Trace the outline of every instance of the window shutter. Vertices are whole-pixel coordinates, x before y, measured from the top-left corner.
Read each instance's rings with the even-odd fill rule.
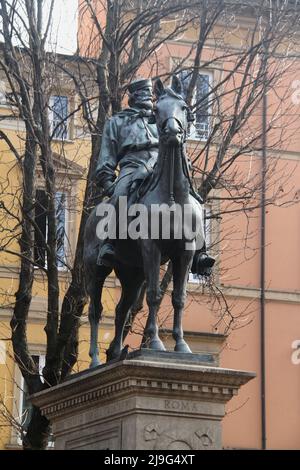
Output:
[[[63,140],[68,138],[68,119],[67,121],[68,113],[68,96],[51,96],[50,106],[52,111],[52,125],[53,137],[59,139]]]
[[[199,74],[197,82],[196,93],[196,125],[195,123],[197,133],[200,138],[208,138],[209,122],[209,101],[208,97],[209,89],[209,75]]]
[[[57,192],[55,196],[56,207],[57,219],[57,263],[58,267],[63,267],[65,259],[65,237],[66,231],[65,233],[66,217],[66,194],[62,192]]]
[[[196,105],[195,113],[196,117],[195,123],[189,126],[189,134],[190,138],[199,138],[204,140],[208,138],[209,130],[209,97],[207,96],[209,92],[210,82],[210,76],[207,74],[199,74],[198,79],[196,84],[196,88],[192,104]],[[183,87],[184,93],[184,97],[186,100],[188,87],[191,79],[192,71],[188,70],[182,70],[179,74]]]
[[[183,89],[183,94],[185,100],[187,97],[187,93],[188,89],[191,79],[191,71],[187,70],[184,70],[179,73],[179,77],[182,83]]]
[[[46,192],[43,190],[36,190],[35,217],[35,222],[39,229],[35,228],[34,261],[38,266],[45,267],[46,261],[46,251],[45,247],[47,228],[47,213],[48,201]]]

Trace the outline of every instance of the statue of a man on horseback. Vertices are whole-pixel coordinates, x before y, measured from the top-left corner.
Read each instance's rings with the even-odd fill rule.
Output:
[[[158,134],[156,125],[148,122],[153,110],[152,81],[148,79],[141,79],[133,82],[128,86],[129,99],[128,101],[129,107],[118,113],[106,121],[103,134],[100,154],[96,171],[96,178],[99,185],[103,187],[105,195],[110,196],[110,202],[116,209],[119,196],[128,196],[132,186],[149,175],[156,162],[158,154]],[[101,247],[97,263],[113,267],[114,259],[114,240],[108,240]],[[117,179],[115,172],[119,166],[119,174]]]
[[[160,282],[160,267],[170,260],[173,268],[173,282],[172,303],[174,311],[173,334],[176,352],[191,353],[190,349],[184,338],[182,322],[189,271],[200,274],[208,274],[215,260],[206,253],[202,210],[199,198],[192,188],[185,148],[188,125],[191,115],[184,98],[181,81],[174,75],[170,87],[165,87],[160,80],[156,81],[154,90],[157,100],[153,110],[152,86],[150,80],[138,80],[129,85],[129,107],[106,121],[97,170],[98,182],[110,198],[108,202],[104,201],[92,210],[85,227],[84,259],[86,289],[90,298],[89,317],[91,328],[90,354],[92,367],[99,365],[98,327],[103,309],[101,298],[105,280],[113,269],[121,285],[121,295],[115,313],[115,335],[106,352],[107,360],[118,359],[122,356],[125,326],[131,311],[140,294],[144,281],[146,281],[146,299],[149,309],[144,335],[144,346],[157,351],[164,351],[165,347],[159,336],[157,316],[161,299]],[[132,222],[135,227],[143,224],[145,236],[114,237],[99,236],[98,226],[106,223],[106,212],[112,208],[118,225],[118,210],[120,199],[130,195],[129,209],[139,205],[145,216],[140,224],[133,218],[130,210],[124,215],[129,235]],[[153,220],[158,221],[156,236],[153,235]],[[167,222],[159,222],[167,215]]]
[[[128,196],[140,182],[150,176],[157,161],[159,144],[157,127],[153,117],[153,96],[151,79],[139,79],[134,81],[128,86],[129,106],[106,121],[103,133],[101,149],[96,170],[96,179],[99,186],[103,188],[105,195],[110,197],[110,204],[114,206],[117,212],[117,204],[120,196]],[[192,272],[196,274],[209,274],[215,260],[206,253],[205,245],[195,254],[192,266]],[[113,267],[115,259],[115,240],[107,239],[100,249],[97,264]],[[197,194],[191,189],[192,195],[197,198]],[[116,170],[119,166],[119,174],[116,178]]]

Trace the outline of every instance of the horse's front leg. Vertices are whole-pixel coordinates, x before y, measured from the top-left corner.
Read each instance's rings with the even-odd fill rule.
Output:
[[[89,306],[88,315],[90,326],[90,344],[89,355],[91,359],[90,368],[96,367],[101,364],[99,359],[98,338],[98,328],[103,308],[101,302],[101,298],[103,283],[99,283],[99,281],[93,280],[87,286],[87,290],[90,297],[90,302]]]
[[[173,282],[172,303],[174,310],[173,337],[176,343],[175,346],[175,351],[187,353],[192,353],[188,345],[183,338],[182,317],[183,315],[186,297],[186,289],[189,272],[193,257],[193,251],[186,251],[178,257],[172,260],[173,270]]]
[[[160,270],[161,254],[159,248],[156,243],[150,240],[143,240],[142,245],[142,251],[144,270],[147,285],[146,292],[146,298],[149,310],[149,313],[146,325],[145,332],[146,346],[151,349],[164,351],[165,347],[159,337],[158,333],[157,318],[157,314],[161,298],[160,283],[159,276]]]

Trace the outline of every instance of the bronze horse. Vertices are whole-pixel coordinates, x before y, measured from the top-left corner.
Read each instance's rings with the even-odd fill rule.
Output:
[[[114,271],[121,284],[122,293],[115,312],[115,336],[107,351],[107,360],[118,359],[122,353],[124,328],[132,306],[138,297],[144,280],[146,280],[146,296],[149,312],[144,334],[148,348],[163,351],[165,347],[159,337],[157,321],[157,313],[161,298],[159,274],[161,265],[171,259],[173,267],[173,282],[172,303],[174,310],[173,337],[175,341],[175,351],[184,352],[192,352],[183,338],[182,319],[186,295],[186,287],[190,268],[195,251],[196,237],[193,227],[198,226],[197,243],[200,249],[204,244],[204,236],[201,205],[190,194],[190,182],[187,162],[183,149],[188,123],[188,108],[182,97],[182,86],[180,80],[174,76],[170,87],[165,88],[160,80],[156,81],[154,89],[157,99],[155,110],[155,118],[159,135],[159,150],[158,159],[153,173],[138,201],[151,213],[152,207],[162,204],[171,210],[188,209],[190,215],[188,224],[185,220],[179,228],[171,221],[170,236],[167,240],[163,235],[163,229],[160,225],[158,236],[151,240],[150,231],[148,237],[136,240],[116,240],[116,261]],[[102,289],[106,278],[111,272],[112,268],[96,265],[100,241],[95,234],[99,218],[95,207],[86,224],[84,254],[86,289],[90,298],[89,317],[91,328],[91,341],[90,346],[91,368],[100,364],[97,342],[99,322],[103,308],[101,302]],[[176,236],[179,230],[180,237]]]

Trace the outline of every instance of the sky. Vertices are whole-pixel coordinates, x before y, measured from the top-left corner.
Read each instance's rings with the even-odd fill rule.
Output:
[[[56,51],[57,53],[68,54],[73,54],[77,48],[77,18],[78,0],[55,0],[53,14],[53,18],[46,47],[48,51]],[[25,4],[24,0],[17,0],[17,14],[15,17],[14,23],[17,30],[21,33],[23,40],[26,40],[26,29],[22,23],[20,17],[26,22]],[[44,27],[46,27],[51,0],[43,0],[43,17]],[[20,42],[16,37],[13,41],[17,46]],[[0,39],[1,41],[2,22],[0,20]],[[7,0],[8,4],[13,2],[13,0]]]
[[[58,53],[67,54],[72,54],[76,51],[77,45],[77,18],[78,0],[55,0],[55,4],[53,14],[53,22],[50,34],[50,40],[48,43],[48,48],[54,50]],[[45,0],[45,10],[47,15],[51,1],[52,0]]]

